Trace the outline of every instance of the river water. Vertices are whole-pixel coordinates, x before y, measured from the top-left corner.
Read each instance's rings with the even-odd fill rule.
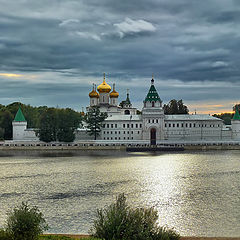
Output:
[[[49,232],[66,233],[88,233],[94,219],[97,208],[101,208],[113,202],[118,194],[125,193],[129,204],[135,207],[147,207],[154,206],[158,211],[160,225],[167,226],[176,230],[182,235],[207,236],[217,236],[240,237],[240,151],[220,151],[169,153],[129,153],[117,152],[101,152],[89,153],[79,156],[34,156],[13,156],[0,158],[0,227],[3,227],[6,219],[6,213],[23,201],[27,201],[32,205],[36,205],[43,213],[50,227]]]

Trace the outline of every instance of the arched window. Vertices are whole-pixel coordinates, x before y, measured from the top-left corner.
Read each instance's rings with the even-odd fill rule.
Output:
[[[125,115],[130,115],[130,111],[129,110],[125,110],[124,114],[125,112]]]
[[[153,108],[155,106],[155,102],[153,100],[152,105]]]

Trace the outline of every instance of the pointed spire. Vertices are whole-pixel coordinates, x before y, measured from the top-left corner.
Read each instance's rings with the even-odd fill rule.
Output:
[[[105,71],[103,74],[103,82],[105,82]]]
[[[148,102],[153,102],[160,101],[161,104],[162,102],[160,98],[154,85],[154,80],[152,77],[151,81],[151,85],[147,95],[144,101],[145,102],[150,101]]]
[[[129,104],[131,104],[129,97],[129,89],[127,89],[127,97],[125,102]]]
[[[17,122],[26,122],[26,120],[23,114],[20,105],[19,108],[15,116],[14,121]]]
[[[240,116],[239,111],[237,105],[235,108],[235,113],[233,117],[233,120],[240,120]]]
[[[154,76],[152,72],[151,86],[152,85],[154,85]]]

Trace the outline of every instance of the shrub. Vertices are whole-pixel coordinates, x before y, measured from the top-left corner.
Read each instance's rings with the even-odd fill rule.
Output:
[[[158,216],[157,211],[153,208],[131,208],[127,205],[125,195],[121,194],[116,198],[116,202],[105,208],[97,210],[97,217],[95,221],[91,230],[91,234],[95,237],[100,238],[107,240],[176,240],[180,239],[180,235],[173,231],[162,227],[158,226],[157,222]]]
[[[33,240],[38,239],[39,235],[44,232],[43,231],[48,229],[48,227],[42,213],[41,213],[37,207],[34,207],[30,208],[27,203],[23,202],[18,208],[14,208],[14,210],[8,214],[7,225],[6,232],[11,235],[11,237],[15,240]]]
[[[1,229],[0,230],[0,240],[11,240],[11,237],[10,236],[5,230]]]

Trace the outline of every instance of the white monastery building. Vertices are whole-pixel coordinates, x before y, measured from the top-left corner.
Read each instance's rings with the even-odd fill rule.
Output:
[[[108,116],[104,121],[101,133],[97,140],[101,142],[122,143],[147,143],[153,145],[160,144],[161,142],[172,141],[184,142],[187,141],[212,141],[233,140],[240,141],[240,117],[237,108],[232,121],[232,125],[227,128],[221,119],[209,115],[197,114],[189,114],[165,115],[162,105],[162,101],[154,85],[154,78],[151,79],[150,87],[143,102],[143,106],[141,114],[132,106],[128,92],[126,100],[118,104],[119,93],[115,90],[115,83],[112,88],[107,84],[104,75],[103,82],[97,87],[93,83],[93,89],[89,94],[90,102],[90,106],[86,108],[88,112],[89,107],[98,106],[101,112],[105,112]],[[13,122],[13,140],[38,140],[33,129],[27,129],[27,123],[20,108]],[[88,136],[86,126],[76,131],[76,141],[82,141],[93,140],[93,136]]]
[[[113,89],[106,83],[105,74],[103,81],[97,88],[94,84],[92,90],[89,94],[90,102],[90,106],[86,108],[88,112],[89,107],[98,106],[101,112],[105,112],[109,115],[104,122],[100,136],[97,140],[116,142],[146,142],[155,145],[167,140],[174,141],[194,141],[207,140],[211,141],[228,140],[240,140],[240,117],[237,109],[232,122],[231,128],[226,128],[221,119],[206,114],[196,114],[192,115],[188,114],[169,115],[165,115],[162,105],[162,101],[154,85],[154,80],[152,77],[150,87],[143,102],[143,106],[141,114],[137,114],[137,109],[132,106],[128,92],[127,95],[126,100],[118,104],[119,93],[115,90],[115,84],[113,84]],[[85,129],[81,129],[78,134],[77,139],[92,139],[92,137],[88,136]]]

